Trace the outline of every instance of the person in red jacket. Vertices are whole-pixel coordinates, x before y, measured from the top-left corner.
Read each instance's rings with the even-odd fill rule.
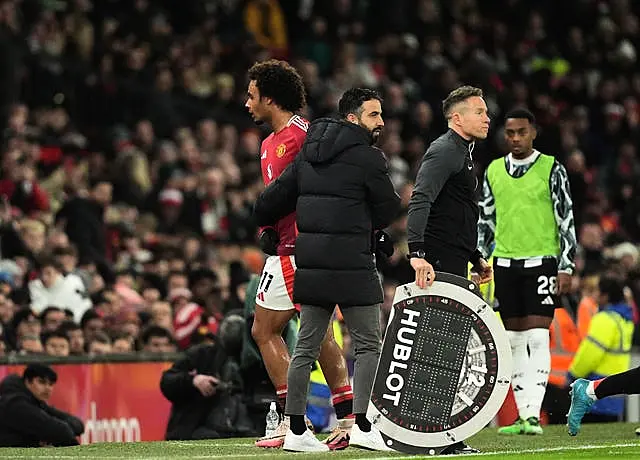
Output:
[[[18,158],[13,161],[6,160],[4,166],[5,166],[6,176],[0,182],[0,196],[7,200],[13,208],[19,209],[25,215],[33,215],[39,212],[47,212],[50,208],[49,198],[46,192],[41,188],[36,179],[34,168],[25,163],[23,158]]]

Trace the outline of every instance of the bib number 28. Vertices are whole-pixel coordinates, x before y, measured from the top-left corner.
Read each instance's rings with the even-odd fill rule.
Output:
[[[557,277],[555,276],[540,275],[537,280],[538,284],[537,293],[541,295],[556,294],[557,290]]]

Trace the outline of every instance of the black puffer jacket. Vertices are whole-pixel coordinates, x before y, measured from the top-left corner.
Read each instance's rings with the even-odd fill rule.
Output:
[[[296,209],[298,236],[296,242],[295,258],[297,267],[294,286],[294,302],[333,308],[337,303],[342,307],[382,303],[383,293],[374,258],[375,246],[373,238],[374,230],[388,226],[399,212],[400,199],[394,189],[388,173],[387,162],[381,150],[371,146],[371,135],[364,129],[349,122],[323,118],[315,121],[310,125],[305,142],[296,160],[258,198],[254,211],[259,225],[269,225]]]
[[[58,410],[39,400],[31,393],[20,376],[12,374],[6,377],[0,384],[0,447],[38,447],[43,444],[58,446],[64,446],[79,445],[76,437],[84,432],[83,422],[77,417]]]

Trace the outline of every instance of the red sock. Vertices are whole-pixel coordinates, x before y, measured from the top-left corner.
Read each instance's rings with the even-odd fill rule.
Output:
[[[276,387],[276,392],[277,404],[281,414],[284,414],[286,404],[287,392],[287,385],[283,385],[283,386]]]
[[[332,390],[332,401],[336,414],[336,419],[352,418],[354,417],[353,412],[353,393],[351,385],[345,386]]]

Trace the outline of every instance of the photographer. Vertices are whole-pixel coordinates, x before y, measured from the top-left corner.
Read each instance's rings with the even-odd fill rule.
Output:
[[[222,322],[217,343],[213,345],[205,344],[190,348],[182,359],[178,361],[168,370],[164,372],[160,384],[161,392],[172,404],[171,412],[165,436],[166,440],[181,440],[227,438],[257,435],[247,413],[247,409],[242,396],[244,386],[239,364],[245,320],[237,315],[229,315]]]

